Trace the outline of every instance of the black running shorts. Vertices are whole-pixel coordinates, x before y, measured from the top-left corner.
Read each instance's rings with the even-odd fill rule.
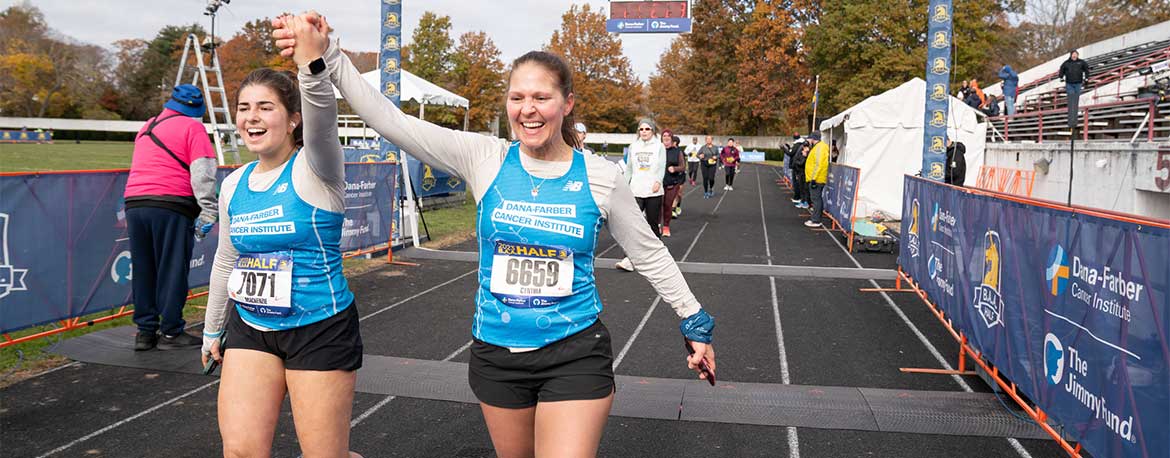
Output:
[[[525,408],[534,406],[539,402],[602,399],[615,391],[611,338],[607,328],[598,320],[594,324],[571,336],[536,350],[514,353],[507,348],[494,345],[475,339],[472,345],[469,366],[469,383],[478,400],[488,405],[504,408]]]
[[[236,307],[230,306],[230,316],[228,320],[225,346],[229,349],[250,349],[275,355],[283,361],[285,369],[296,370],[329,371],[335,370],[354,371],[361,367],[363,347],[356,304],[351,304],[346,309],[327,319],[301,327],[277,331],[259,331],[243,322]]]

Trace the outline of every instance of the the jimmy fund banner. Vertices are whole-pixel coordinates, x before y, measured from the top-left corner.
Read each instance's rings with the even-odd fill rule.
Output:
[[[1170,266],[1170,229],[1136,224],[1005,200],[906,176],[899,264],[969,338],[970,342],[1095,457],[1165,457],[1170,445],[1170,354],[1167,343],[1170,335]]]
[[[105,310],[132,302],[130,285],[133,275],[123,198],[127,172],[6,176],[0,178],[0,279],[0,332],[8,332],[36,325]],[[346,208],[341,245],[343,252],[386,243],[393,224],[396,164],[346,165]],[[190,264],[189,287],[207,286],[218,240],[219,224],[208,237],[196,243]],[[221,182],[232,169],[219,169]]]
[[[402,28],[402,9],[401,0],[381,0],[381,46],[379,54],[380,81],[383,95],[389,99],[396,105],[400,105],[401,95],[401,50]],[[397,146],[383,139],[380,146],[383,157],[396,157],[399,150]]]
[[[924,121],[924,137],[921,175],[940,182],[944,180],[945,151],[950,97],[948,87],[951,69],[951,59],[950,52],[953,34],[952,23],[952,2],[948,0],[931,0],[929,4],[926,81],[926,89]]]
[[[829,213],[846,232],[852,232],[852,217],[854,213],[856,191],[859,180],[860,169],[854,167],[831,163],[828,178],[828,182],[824,192],[825,211]]]

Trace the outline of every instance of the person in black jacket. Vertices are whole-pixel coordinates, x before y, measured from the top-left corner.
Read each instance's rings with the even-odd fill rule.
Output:
[[[805,187],[798,185],[798,180],[803,181],[803,158],[801,158],[801,149],[804,144],[804,141],[799,134],[793,134],[793,142],[786,153],[786,164],[792,172],[792,180],[793,192],[792,203],[797,206],[804,201]],[[798,161],[801,165],[798,170]]]
[[[956,142],[953,139],[947,138],[946,163],[944,177],[945,183],[957,186],[963,186],[965,179],[966,168],[965,155],[966,152],[964,143]]]
[[[667,128],[662,135],[662,142],[666,149],[666,170],[663,177],[664,195],[662,202],[661,219],[661,233],[663,237],[671,237],[670,222],[673,218],[681,215],[681,210],[675,212],[676,202],[681,195],[682,187],[686,180],[686,163],[683,151],[677,144],[679,139]]]
[[[1074,50],[1070,53],[1069,59],[1062,63],[1058,74],[1061,80],[1066,84],[1066,88],[1068,112],[1068,124],[1070,128],[1075,127],[1077,123],[1078,110],[1079,106],[1079,97],[1083,89],[1083,85],[1090,78],[1089,66],[1086,62],[1080,59],[1078,51]]]
[[[805,177],[805,167],[810,149],[808,142],[803,141],[795,144],[792,147],[798,151],[794,154],[793,167],[793,184],[799,200],[794,204],[798,208],[811,208],[811,197]]]

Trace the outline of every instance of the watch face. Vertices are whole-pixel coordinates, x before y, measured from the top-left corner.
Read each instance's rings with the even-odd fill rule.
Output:
[[[323,57],[317,59],[313,61],[309,64],[309,69],[311,73],[316,74],[320,73],[321,71],[325,70],[326,66]]]

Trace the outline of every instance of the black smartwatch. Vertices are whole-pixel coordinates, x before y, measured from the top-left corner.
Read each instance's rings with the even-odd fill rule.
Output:
[[[323,56],[311,61],[308,66],[309,70],[312,75],[317,75],[326,70],[326,64]]]

